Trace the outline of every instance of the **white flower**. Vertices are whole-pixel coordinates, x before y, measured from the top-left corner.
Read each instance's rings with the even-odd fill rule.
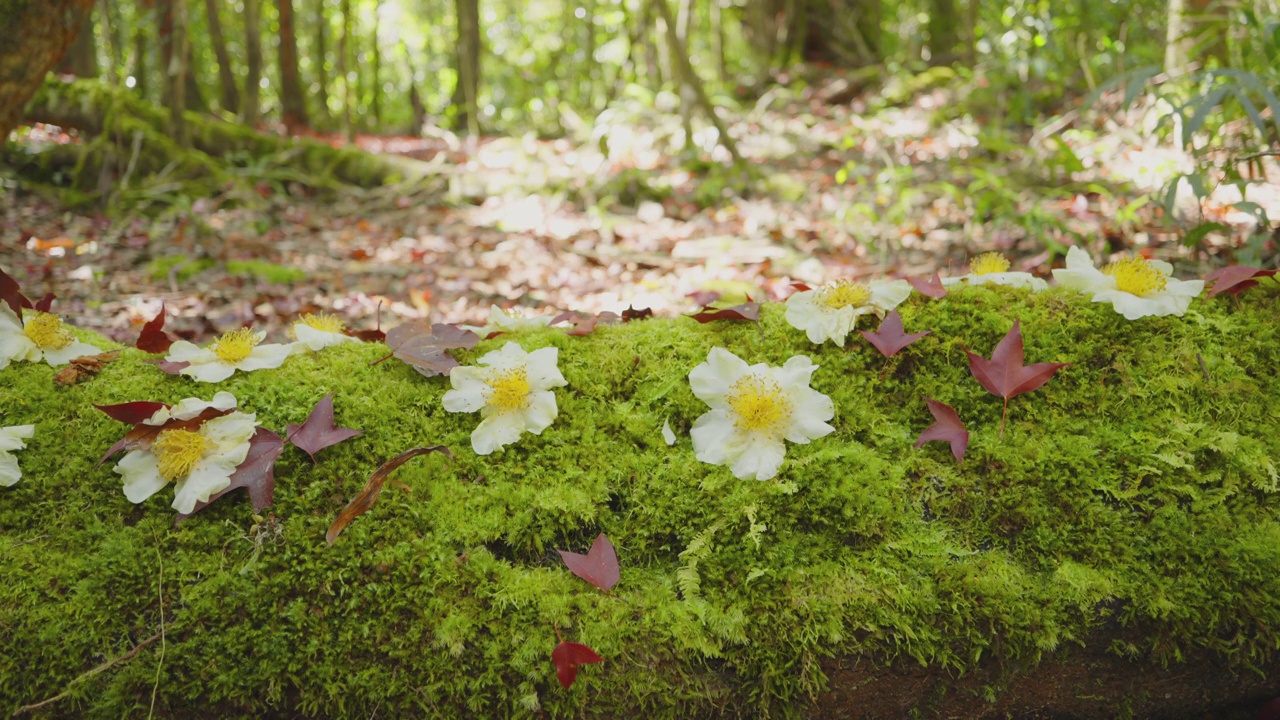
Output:
[[[550,347],[528,352],[515,342],[508,342],[502,349],[486,353],[477,363],[488,367],[455,367],[450,374],[452,389],[443,396],[443,406],[449,412],[473,412],[479,410],[483,419],[471,436],[473,450],[480,455],[487,455],[504,446],[515,442],[524,431],[539,434],[552,423],[558,412],[555,394],[549,389],[568,385],[557,367],[558,348]]]
[[[662,435],[666,444],[673,447],[677,440],[675,433],[671,428],[668,420],[664,420],[664,424],[662,430]]]
[[[712,408],[696,420],[690,432],[697,459],[706,463],[729,466],[736,478],[766,480],[777,475],[785,453],[785,440],[805,444],[835,430],[826,423],[834,417],[834,405],[829,397],[810,388],[808,383],[817,367],[805,356],[794,356],[780,368],[761,363],[751,366],[724,348],[716,347],[709,352],[707,360],[693,369],[689,375],[692,392]]]
[[[466,325],[460,326],[479,334],[482,338],[492,333],[499,332],[518,332],[528,330],[537,330],[548,326],[553,318],[549,315],[530,315],[521,309],[515,308],[509,311],[503,309],[496,305],[491,305],[487,324],[483,326],[474,326]]]
[[[99,354],[98,348],[76,340],[70,331],[64,327],[61,318],[55,314],[37,311],[30,314],[24,322],[5,305],[0,304],[0,370],[6,367],[14,360],[37,362],[43,360],[52,366],[64,365],[75,358]]]
[[[873,280],[868,283],[840,280],[817,288],[796,293],[787,299],[786,321],[794,327],[806,331],[810,341],[819,344],[830,340],[843,347],[847,335],[853,331],[860,316],[873,313],[881,318],[907,299],[911,292],[911,285],[906,280]]]
[[[21,426],[0,427],[0,486],[11,486],[17,483],[21,478],[21,472],[16,458],[12,452],[25,448],[24,440],[32,437],[35,429],[33,425],[23,425]]]
[[[204,401],[198,398],[187,398],[182,400],[174,406],[159,409],[148,419],[143,421],[143,425],[162,426],[171,420],[185,421],[193,419],[205,410],[211,408],[221,411],[228,411],[234,409],[237,403],[236,398],[231,393],[223,391],[215,394],[211,401]]]
[[[1094,302],[1110,302],[1115,310],[1130,320],[1151,316],[1184,315],[1192,299],[1203,291],[1204,280],[1181,281],[1171,277],[1172,267],[1169,263],[1135,256],[1113,262],[1098,271],[1086,251],[1073,246],[1068,252],[1065,269],[1053,269],[1054,278],[1060,286],[1091,295]]]
[[[197,503],[204,502],[230,485],[230,477],[245,459],[250,448],[250,440],[256,431],[254,414],[235,411],[206,421],[193,430],[179,427],[160,431],[148,449],[131,450],[115,465],[115,472],[122,476],[124,493],[131,502],[141,503],[172,482],[176,484],[172,507],[184,514],[192,513]],[[146,423],[160,426],[169,420],[192,419],[208,406],[227,410],[227,398],[235,407],[235,398],[226,393],[220,393],[209,403],[193,398],[186,399],[167,411],[170,417],[161,419],[159,412]]]
[[[227,379],[237,370],[246,372],[261,369],[268,369],[280,367],[293,350],[289,345],[277,344],[260,344],[266,333],[244,328],[225,333],[205,349],[186,341],[173,342],[166,360],[172,362],[188,362],[188,366],[179,372],[198,381],[215,383]]]
[[[942,279],[943,285],[948,287],[962,283],[971,285],[992,284],[1022,288],[1036,291],[1048,289],[1048,283],[1044,280],[1026,272],[1009,271],[1010,261],[996,252],[988,252],[973,258],[970,263],[970,272],[963,276]]]
[[[344,333],[345,325],[338,317],[324,313],[316,315],[308,313],[301,316],[291,327],[289,334],[298,341],[294,346],[295,353],[306,349],[317,351],[340,344],[360,341]]]

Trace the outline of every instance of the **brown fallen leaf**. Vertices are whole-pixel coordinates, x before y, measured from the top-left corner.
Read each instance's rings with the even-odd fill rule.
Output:
[[[178,514],[175,523],[179,523],[202,510],[209,505],[235,490],[245,488],[249,496],[254,510],[259,511],[271,505],[274,497],[274,465],[284,448],[284,440],[277,434],[265,428],[258,427],[250,440],[250,448],[246,457],[229,478],[230,484],[225,488],[209,498],[208,502],[198,502],[190,514]]]
[[[329,545],[333,544],[339,535],[353,520],[369,510],[375,503],[391,473],[411,459],[418,456],[436,452],[442,453],[452,461],[452,455],[446,446],[427,446],[410,449],[396,456],[377,469],[370,477],[363,488],[338,515],[326,533],[326,539]]]
[[[572,323],[572,327],[566,330],[566,334],[573,336],[585,336],[591,334],[598,325],[622,322],[622,317],[613,312],[605,311],[595,316],[589,316],[574,312],[565,312],[553,319],[550,325],[555,325],[561,322],[568,321]]]
[[[393,328],[387,334],[386,343],[393,353],[372,363],[376,364],[395,356],[425,376],[446,375],[459,364],[447,350],[458,348],[469,349],[481,340],[477,334],[454,325],[442,324],[429,324],[424,321],[412,321]]]
[[[166,306],[162,304],[160,311],[155,318],[145,323],[135,344],[136,347],[144,352],[161,354],[168,351],[174,341],[163,329],[166,317]]]
[[[688,316],[702,324],[718,320],[738,320],[759,322],[760,303],[750,301],[745,303],[726,308],[719,309],[708,306],[704,306],[702,310]]]
[[[82,382],[98,374],[106,364],[118,359],[121,351],[117,350],[90,356],[84,356],[72,359],[67,366],[60,369],[55,375],[54,379],[59,385],[70,386]]]

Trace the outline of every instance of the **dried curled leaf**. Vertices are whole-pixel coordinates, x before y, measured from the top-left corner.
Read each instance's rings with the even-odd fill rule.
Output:
[[[688,316],[701,323],[706,323],[718,320],[737,320],[759,322],[760,304],[752,301],[722,309],[717,309],[707,306],[697,313]]]
[[[589,316],[574,312],[566,312],[559,315],[551,321],[550,325],[555,325],[561,322],[569,321],[573,326],[565,332],[572,336],[585,336],[591,334],[598,325],[622,322],[622,317],[612,312],[606,311],[594,316]]]
[[[98,374],[108,363],[118,359],[121,351],[117,350],[96,355],[86,356],[72,359],[69,364],[59,369],[54,378],[55,382],[61,385],[68,386],[74,385],[87,380]]]
[[[381,466],[371,475],[364,487],[339,514],[326,533],[326,539],[329,545],[333,544],[339,535],[353,520],[369,510],[375,503],[391,473],[411,459],[418,456],[436,452],[443,454],[452,461],[452,455],[446,446],[424,446],[405,451]]]

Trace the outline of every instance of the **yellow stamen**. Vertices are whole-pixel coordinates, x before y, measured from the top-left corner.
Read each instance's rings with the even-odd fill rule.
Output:
[[[501,372],[490,377],[486,381],[490,389],[488,397],[488,404],[500,412],[507,412],[523,409],[527,406],[530,389],[527,372],[524,368],[518,368]]]
[[[62,319],[57,315],[45,312],[36,312],[24,322],[24,333],[34,344],[42,350],[60,350],[70,345],[74,340],[73,334],[62,326]]]
[[[1140,257],[1131,257],[1116,261],[1108,265],[1103,269],[1104,273],[1112,276],[1116,279],[1117,289],[1139,297],[1144,297],[1165,290],[1167,286],[1167,279],[1163,273],[1144,258]]]
[[[995,273],[1002,273],[1008,271],[1011,265],[1008,259],[996,252],[988,252],[971,259],[970,266],[970,273],[976,275],[985,275]]]
[[[166,480],[173,481],[185,478],[213,444],[213,443],[197,432],[177,429],[162,431],[153,444],[151,450],[158,460],[158,468],[160,473]]]
[[[849,281],[840,280],[826,286],[818,291],[817,301],[836,311],[845,307],[860,307],[868,304],[871,299],[871,290],[866,284]]]
[[[331,314],[326,313],[312,314],[308,313],[303,315],[299,318],[299,322],[319,331],[333,333],[341,333],[345,330],[345,326],[341,319]]]
[[[257,335],[252,329],[246,328],[236,330],[225,333],[216,340],[212,347],[213,352],[223,361],[229,363],[235,363],[243,360],[249,356],[253,349],[260,341]]]
[[[735,423],[738,429],[748,431],[763,431],[781,437],[792,412],[792,404],[776,381],[754,375],[749,375],[742,378],[731,386],[726,396],[726,401],[737,416]]]

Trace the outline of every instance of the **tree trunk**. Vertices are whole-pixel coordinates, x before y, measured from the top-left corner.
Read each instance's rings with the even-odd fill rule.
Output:
[[[350,36],[351,32],[351,0],[342,0],[341,8],[342,18],[342,33],[339,39],[338,48],[338,71],[342,81],[343,130],[350,142],[354,142],[355,134],[352,111],[353,98],[351,90]]]
[[[706,92],[700,79],[693,68],[685,49],[679,42],[676,33],[676,24],[667,5],[665,0],[654,0],[660,18],[667,26],[669,43],[677,76],[683,84],[691,89],[696,100],[717,130],[720,144],[728,150],[736,164],[740,164],[743,160],[734,140],[728,132],[727,127],[717,114],[715,107]]]
[[[480,44],[481,40],[480,25],[479,0],[456,0],[455,4],[457,25],[457,42],[456,62],[458,80],[453,95],[452,102],[458,110],[456,123],[459,128],[465,128],[473,135],[479,135],[478,98],[481,71],[480,64]]]
[[[280,38],[279,57],[281,80],[280,96],[284,123],[288,132],[296,133],[308,127],[308,119],[299,76],[298,55],[293,13],[292,0],[277,0]]]
[[[98,77],[99,73],[92,4],[82,18],[74,40],[58,67],[58,73],[74,75],[78,78],[92,79]]]
[[[371,71],[372,75],[371,112],[374,117],[374,128],[381,128],[381,96],[382,92],[381,65],[382,61],[380,43],[380,0],[375,0],[374,7],[374,20],[371,49],[372,55]]]
[[[218,72],[221,93],[220,98],[221,105],[223,110],[232,114],[239,114],[239,95],[218,11],[219,0],[205,0],[205,6],[211,43],[219,67]]]
[[[125,68],[123,45],[124,41],[121,20],[117,5],[111,0],[101,0],[100,5],[104,30],[104,36],[107,45],[110,69],[107,79],[114,85],[120,85],[122,79],[121,74]]]
[[[967,67],[974,67],[977,61],[977,33],[980,16],[981,0],[966,0],[966,14],[965,23],[966,27],[965,40],[965,59]],[[1088,0],[1084,0],[1082,6],[1087,5]]]
[[[316,0],[315,13],[315,80],[317,88],[317,98],[319,106],[315,122],[319,125],[328,125],[330,118],[328,87],[329,83],[329,78],[327,74],[327,64],[329,19],[326,14],[326,0]]]
[[[259,119],[259,103],[263,61],[261,45],[260,20],[260,0],[244,0],[244,15],[246,58],[246,70],[242,122],[251,127],[255,127]]]
[[[160,51],[161,101],[167,107],[173,107],[175,103],[171,79],[178,76],[176,69],[180,66],[183,85],[179,107],[196,112],[204,112],[207,108],[195,77],[191,62],[190,34],[188,29],[186,0],[159,0],[156,4],[156,27]],[[178,20],[176,16],[180,11],[183,15],[182,28],[178,28]]]
[[[1173,72],[1181,70],[1187,63],[1189,50],[1188,45],[1185,18],[1185,0],[1169,0],[1168,4],[1164,68],[1166,72]]]
[[[0,143],[4,142],[10,132],[18,125],[24,107],[39,88],[49,70],[55,67],[75,38],[76,32],[92,4],[92,0],[42,0],[38,2],[0,2]]]
[[[177,144],[186,147],[188,140],[185,119],[187,81],[189,68],[189,41],[187,9],[186,0],[170,0],[172,37],[171,48],[172,54],[167,70],[170,102],[169,133]]]
[[[928,39],[928,46],[930,53],[929,64],[935,66],[952,64],[957,58],[956,49],[959,41],[958,34],[959,18],[955,0],[932,0],[927,27]]]
[[[134,55],[134,64],[133,75],[135,82],[135,88],[140,98],[147,99],[149,74],[147,61],[150,50],[147,33],[147,23],[144,16],[151,11],[139,0],[135,9],[135,17],[136,21],[132,38]]]
[[[806,13],[802,57],[808,62],[824,62],[845,67],[863,67],[880,64],[883,58],[883,32],[881,26],[881,0],[806,0],[803,12]]]

